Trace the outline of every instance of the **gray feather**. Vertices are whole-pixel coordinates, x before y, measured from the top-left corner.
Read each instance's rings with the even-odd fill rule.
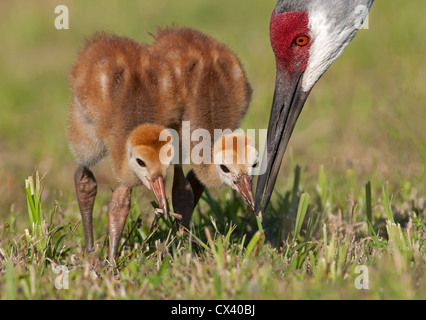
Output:
[[[325,11],[329,13],[330,19],[334,19],[342,21],[349,20],[354,20],[359,13],[356,9],[360,6],[366,6],[369,11],[371,7],[374,0],[278,0],[277,4],[275,8],[275,13],[277,14],[286,12],[301,11],[311,12],[320,9]]]

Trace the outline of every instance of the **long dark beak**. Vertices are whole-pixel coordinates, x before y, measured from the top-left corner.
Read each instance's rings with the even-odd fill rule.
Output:
[[[253,212],[255,208],[254,204],[254,200],[252,190],[252,185],[251,178],[244,174],[238,179],[235,183],[240,193],[249,205]]]
[[[308,96],[310,92],[304,92],[301,87],[303,72],[291,72],[281,69],[277,69],[275,88],[268,129],[266,147],[263,156],[262,162],[266,162],[266,170],[264,174],[259,176],[256,189],[255,202],[255,213],[261,217],[265,211],[269,203],[278,174],[281,163],[287,146],[297,120]]]
[[[162,210],[165,217],[167,220],[168,216],[167,203],[165,194],[165,190],[164,181],[162,176],[158,176],[154,181],[149,180],[150,186],[151,186],[151,190],[153,193],[156,199],[158,204]]]

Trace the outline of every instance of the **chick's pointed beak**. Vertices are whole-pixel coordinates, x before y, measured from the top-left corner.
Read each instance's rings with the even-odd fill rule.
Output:
[[[252,210],[254,211],[255,207],[254,206],[254,199],[252,191],[252,182],[250,177],[244,174],[239,177],[239,178],[235,183],[240,193],[249,205]]]
[[[162,176],[161,175],[154,179],[154,181],[150,180],[149,181],[151,187],[151,191],[152,191],[155,197],[160,208],[161,208],[166,219],[168,218],[167,202],[166,199],[164,181]]]

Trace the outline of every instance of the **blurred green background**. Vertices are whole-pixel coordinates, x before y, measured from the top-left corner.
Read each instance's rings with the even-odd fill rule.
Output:
[[[157,27],[175,23],[200,29],[228,45],[239,55],[245,67],[254,92],[250,109],[242,124],[243,128],[266,128],[272,99],[275,71],[275,61],[269,42],[269,19],[276,0],[196,0],[92,1],[21,0],[0,2],[0,223],[12,213],[26,215],[25,204],[24,179],[38,169],[45,177],[45,196],[47,201],[58,200],[62,206],[75,205],[73,174],[76,165],[68,148],[66,133],[66,121],[70,97],[68,85],[68,74],[84,37],[97,30],[102,30],[128,36],[142,42],[151,42],[148,32],[154,32]],[[292,164],[299,163],[307,180],[316,177],[320,164],[335,177],[351,175],[363,184],[369,179],[382,183],[387,180],[398,189],[409,184],[425,195],[426,133],[426,62],[425,18],[426,4],[425,0],[413,0],[404,2],[376,0],[370,15],[368,30],[361,30],[340,58],[321,79],[314,89],[299,119],[281,170],[281,178],[277,186],[277,193],[284,186]],[[54,7],[66,4],[69,10],[69,30],[56,30]],[[107,190],[115,185],[106,162],[94,171],[102,190]]]

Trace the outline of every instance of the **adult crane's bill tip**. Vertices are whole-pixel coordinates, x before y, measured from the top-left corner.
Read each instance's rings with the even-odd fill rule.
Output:
[[[255,211],[258,215],[265,212],[269,202],[286,148],[300,113],[310,92],[303,91],[301,87],[303,72],[289,72],[285,70],[278,70],[276,79],[274,95],[270,116],[265,153],[262,160],[266,162],[266,172],[258,177],[255,199]]]

